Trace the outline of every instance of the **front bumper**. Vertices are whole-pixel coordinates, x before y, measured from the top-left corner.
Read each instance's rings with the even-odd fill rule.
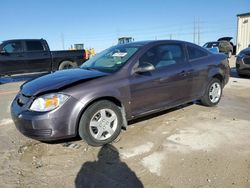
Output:
[[[238,73],[244,75],[249,75],[250,77],[250,58],[249,56],[246,56],[242,57],[237,57],[236,62],[236,69]]]
[[[77,128],[78,120],[82,106],[80,102],[75,99],[71,97],[60,107],[56,109],[49,112],[35,112],[28,109],[33,100],[32,98],[28,99],[28,102],[22,106],[18,103],[19,97],[23,94],[18,94],[12,103],[11,108],[11,115],[17,129],[24,135],[31,138],[42,141],[49,141],[63,139],[72,137],[76,136],[77,132]]]

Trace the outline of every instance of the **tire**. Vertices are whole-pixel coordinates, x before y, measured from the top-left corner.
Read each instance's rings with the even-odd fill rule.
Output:
[[[222,94],[222,85],[220,80],[216,78],[213,78],[209,83],[206,89],[205,94],[201,99],[201,102],[203,105],[211,107],[216,105],[220,102]]]
[[[77,66],[77,64],[71,61],[64,61],[62,62],[61,62],[58,68],[58,70],[70,69],[78,67]]]
[[[120,109],[118,106],[111,102],[106,100],[102,100],[92,104],[86,110],[83,114],[80,120],[79,127],[79,134],[82,139],[86,141],[89,145],[94,146],[101,146],[111,142],[115,140],[120,133],[121,132],[122,122],[122,114]]]
[[[242,74],[240,74],[242,73],[237,72],[238,76],[244,78],[246,76]]]
[[[244,78],[245,76],[245,75],[240,73],[239,68],[236,68],[236,73],[237,71],[238,76]]]

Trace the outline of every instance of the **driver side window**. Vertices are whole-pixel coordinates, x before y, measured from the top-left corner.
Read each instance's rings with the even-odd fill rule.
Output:
[[[143,54],[139,60],[139,66],[144,65],[142,64],[148,63],[152,64],[155,68],[155,69],[159,69],[178,64],[184,63],[185,59],[184,53],[181,45],[175,44],[166,44],[164,45],[160,45],[152,48]]]
[[[2,49],[8,53],[17,53],[22,51],[22,49],[21,42],[17,42],[19,41],[15,42],[10,42],[4,45],[6,46],[2,47],[4,48]]]

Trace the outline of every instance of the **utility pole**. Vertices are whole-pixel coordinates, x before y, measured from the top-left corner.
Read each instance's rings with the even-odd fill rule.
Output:
[[[200,18],[198,18],[198,45],[200,45]]]
[[[170,34],[170,40],[172,40],[172,34]]]
[[[64,39],[64,35],[65,34],[61,33],[61,37],[62,45],[62,49],[65,50],[65,44]]]
[[[194,16],[194,22],[193,35],[193,43],[196,43],[196,18]]]

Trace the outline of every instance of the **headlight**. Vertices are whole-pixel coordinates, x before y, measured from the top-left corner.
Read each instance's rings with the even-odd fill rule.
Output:
[[[51,93],[53,94],[48,94],[41,96],[34,100],[31,106],[30,105],[30,110],[35,111],[41,112],[45,112],[53,110],[65,103],[65,102],[69,97],[66,95],[58,93]]]

